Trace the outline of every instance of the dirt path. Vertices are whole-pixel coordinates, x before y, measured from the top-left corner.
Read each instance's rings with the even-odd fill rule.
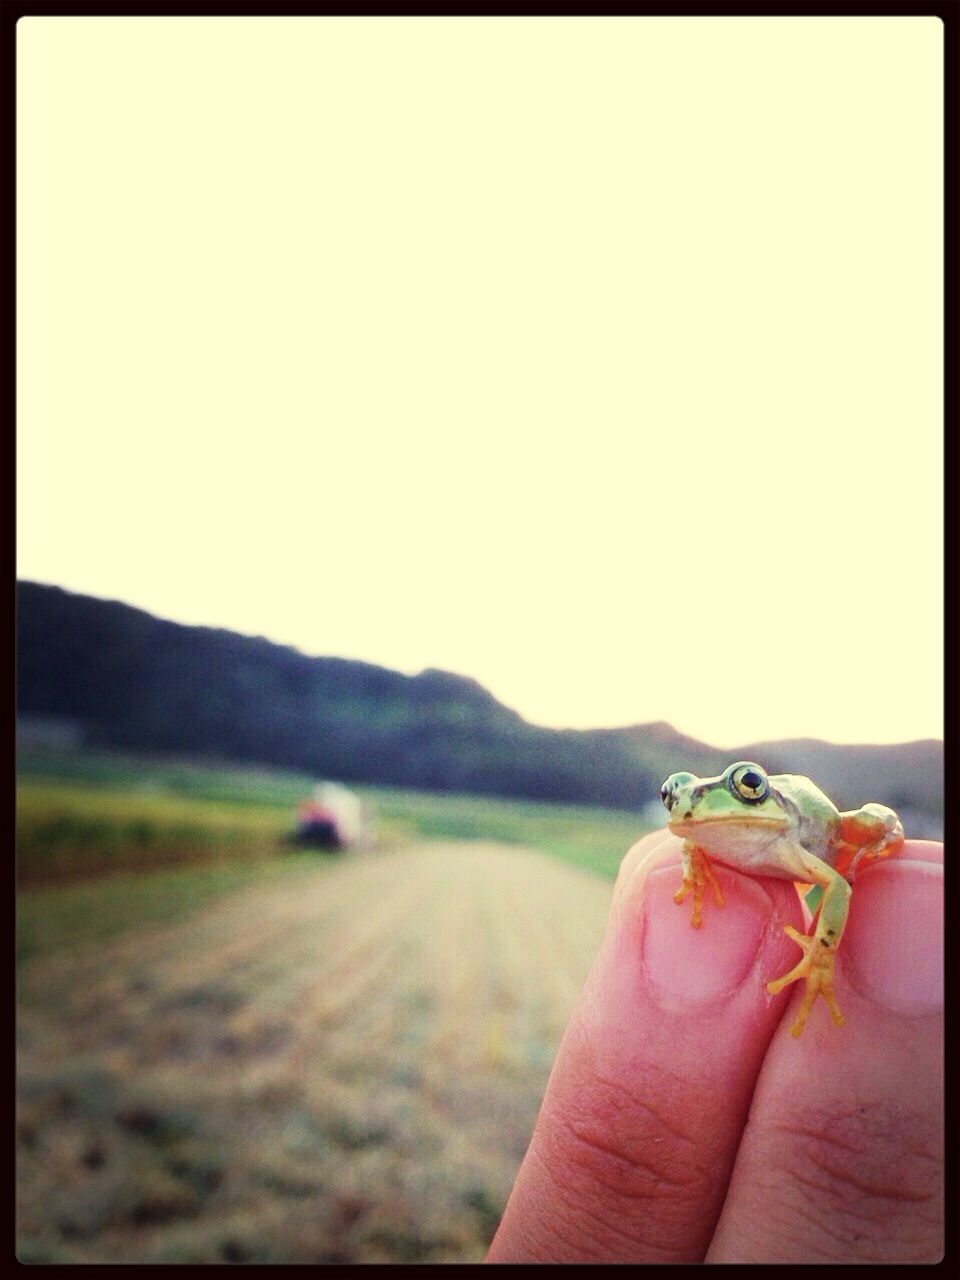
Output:
[[[492,844],[432,844],[326,864],[288,883],[236,893],[181,924],[121,939],[94,953],[37,960],[20,975],[19,1257],[26,1259],[166,1261],[475,1260],[481,1257],[523,1153],[559,1036],[598,945],[611,886],[535,852]]]

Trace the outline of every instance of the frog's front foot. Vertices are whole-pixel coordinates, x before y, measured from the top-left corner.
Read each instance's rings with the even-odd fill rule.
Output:
[[[829,945],[825,939],[801,934],[789,925],[784,930],[803,950],[804,956],[794,968],[782,977],[767,984],[769,994],[776,994],[789,984],[801,978],[805,978],[805,988],[796,1017],[790,1030],[791,1036],[798,1037],[801,1033],[806,1017],[817,995],[821,995],[828,1007],[833,1024],[841,1026],[844,1020],[836,1003],[832,985],[835,948]]]
[[[693,908],[690,922],[693,928],[701,927],[701,909],[705,884],[709,884],[715,902],[718,907],[723,905],[723,898],[707,856],[702,849],[696,847],[689,853],[689,859],[684,862],[682,883],[674,895],[674,901],[681,905],[688,892],[693,893]]]

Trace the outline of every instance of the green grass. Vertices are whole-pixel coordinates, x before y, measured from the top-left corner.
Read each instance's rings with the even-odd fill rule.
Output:
[[[374,788],[364,789],[393,835],[412,838],[456,840],[483,839],[534,847],[591,872],[613,878],[626,850],[651,827],[641,816],[615,810],[460,795],[448,795]]]
[[[104,750],[60,750],[48,748],[22,748],[18,753],[18,777],[25,779],[94,784],[100,789],[160,793],[234,805],[290,806],[302,798],[316,780],[309,775],[257,766],[226,765],[221,762],[187,761],[143,755],[130,755]]]
[[[183,859],[216,855],[262,853],[289,828],[293,806],[307,795],[316,779],[273,769],[153,759],[102,752],[59,752],[45,750],[21,753],[18,762],[18,842],[22,874],[28,879],[75,865],[88,871],[165,862],[174,854]],[[596,873],[612,877],[625,850],[650,827],[641,816],[623,811],[468,795],[431,793],[372,787],[357,787],[376,812],[378,833],[385,844],[402,839],[486,839],[533,846]]]
[[[280,841],[291,825],[293,806],[308,794],[315,779],[282,771],[131,757],[102,752],[46,752],[20,752],[17,803],[18,953],[22,960],[58,947],[80,945],[127,929],[170,922],[224,894],[264,880],[317,867],[318,854],[284,852]],[[377,843],[382,849],[417,840],[487,840],[532,847],[593,873],[612,879],[625,851],[649,826],[638,816],[619,811],[492,798],[358,787],[374,812]]]
[[[316,859],[302,853],[274,857],[150,870],[146,873],[127,871],[74,883],[36,887],[18,894],[16,929],[16,954],[18,964],[53,951],[76,949],[106,940],[128,930],[160,926],[175,921],[229,893],[254,885],[263,885],[291,876],[310,874],[316,869]]]
[[[18,879],[23,884],[128,869],[208,860],[215,857],[249,857],[276,848],[290,818],[286,808],[199,799],[149,790],[124,789],[71,779],[63,781],[28,778],[19,780],[17,799]]]

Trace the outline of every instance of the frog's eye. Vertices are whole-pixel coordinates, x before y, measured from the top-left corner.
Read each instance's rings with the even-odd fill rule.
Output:
[[[660,793],[660,797],[663,804],[669,809],[672,807],[672,791],[666,782],[661,786]]]
[[[766,776],[758,766],[750,765],[744,765],[735,770],[731,779],[733,787],[740,798],[748,802],[757,803],[765,799],[768,792],[768,784]]]

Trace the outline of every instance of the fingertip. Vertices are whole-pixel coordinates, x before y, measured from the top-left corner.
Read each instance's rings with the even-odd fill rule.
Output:
[[[914,858],[875,864],[856,882],[841,953],[847,978],[861,994],[894,1013],[922,1015],[939,1011],[943,1005],[944,967],[944,907],[942,866],[934,859]]]
[[[899,860],[916,861],[943,864],[944,848],[943,842],[923,840],[906,840],[897,856]]]
[[[631,879],[635,871],[646,862],[657,850],[670,849],[678,861],[681,840],[664,827],[643,836],[631,846],[621,861],[614,889],[615,894]]]
[[[647,973],[665,1007],[696,1007],[734,991],[747,977],[755,963],[764,932],[768,929],[773,907],[772,899],[757,882],[718,867],[716,874],[722,884],[725,902],[721,908],[706,902],[700,919],[692,919],[688,911],[678,908],[674,894],[676,876],[669,866],[658,866],[647,874],[644,890],[645,925],[640,940],[642,958]]]

